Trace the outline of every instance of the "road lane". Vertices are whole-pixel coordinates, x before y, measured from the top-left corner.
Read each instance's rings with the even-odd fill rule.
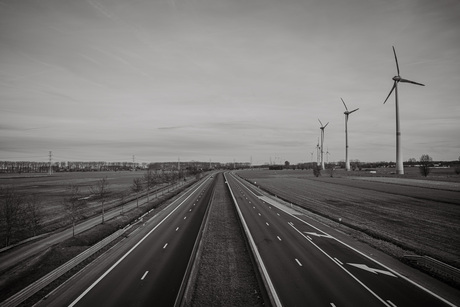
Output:
[[[96,305],[111,306],[130,306],[173,305],[189,260],[192,249],[212,192],[213,180],[208,177],[185,193],[170,205],[144,224],[139,231],[129,236],[138,239],[133,243],[129,238],[121,242],[120,247],[125,252],[121,254],[116,252],[117,246],[113,248],[113,254],[118,254],[117,258],[108,254],[109,263],[97,258],[95,266],[90,265],[40,303],[39,306],[92,306]],[[95,275],[93,271],[100,272]],[[88,274],[92,277],[87,279]]]
[[[254,193],[242,186],[242,182],[229,176],[231,185],[237,192],[240,206],[251,227],[251,232],[257,239],[259,251],[263,257],[266,266],[272,276],[272,280],[283,303],[290,306],[301,303],[323,304],[321,297],[325,297],[335,306],[358,305],[408,306],[446,306],[450,304],[410,281],[382,266],[371,259],[316,228],[288,213],[278,209],[274,202],[269,203],[267,198]],[[305,268],[305,275],[299,276],[297,272],[290,269],[284,262],[288,260],[280,252],[287,254],[299,254],[294,259],[299,270]],[[365,303],[356,301],[358,295],[365,299],[370,293],[378,302],[369,301]],[[283,248],[279,251],[280,242],[289,242]],[[314,281],[314,285],[303,280],[307,278]],[[265,229],[259,220],[264,216]],[[276,228],[277,233],[272,234],[271,230]],[[298,297],[293,301],[286,301],[294,297]],[[274,259],[273,254],[278,258],[278,262]],[[260,235],[265,231],[265,236]],[[293,284],[290,288],[287,284]],[[302,299],[302,292],[305,294]]]
[[[324,257],[320,251],[311,248],[305,244],[299,244],[299,236],[292,229],[287,222],[281,220],[274,210],[270,209],[256,197],[244,191],[231,176],[227,176],[230,185],[234,191],[235,197],[249,227],[260,254],[282,304],[286,306],[294,306],[317,305],[328,306],[332,303],[338,306],[374,306],[381,303],[373,294],[361,287],[350,285],[349,278],[339,267]]]

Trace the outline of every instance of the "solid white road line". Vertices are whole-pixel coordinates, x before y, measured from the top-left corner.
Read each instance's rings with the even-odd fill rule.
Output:
[[[232,198],[236,206],[237,212],[243,226],[243,228],[248,238],[249,244],[259,265],[261,272],[261,274],[264,278],[267,285],[267,291],[271,299],[270,300],[275,307],[281,307],[282,305],[277,293],[270,278],[267,270],[258,250],[254,240],[250,232],[246,222],[241,211],[227,178],[224,173],[225,182],[227,182]]]
[[[343,265],[343,264],[338,258],[334,258],[335,261],[341,265]]]
[[[389,300],[386,301],[393,307],[397,307],[397,305],[396,305],[392,302]]]
[[[144,279],[148,273],[150,271],[146,271],[141,278],[141,280],[145,280]]]

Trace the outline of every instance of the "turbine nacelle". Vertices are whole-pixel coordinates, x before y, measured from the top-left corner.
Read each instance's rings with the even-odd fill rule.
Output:
[[[346,111],[343,113],[347,116],[352,113],[360,109],[358,108],[351,111],[349,111],[343,99],[341,97],[341,99],[346,110]]]
[[[318,119],[319,122],[321,126],[320,129],[323,130],[324,130],[329,123],[329,122],[325,125],[323,125],[321,121]]]

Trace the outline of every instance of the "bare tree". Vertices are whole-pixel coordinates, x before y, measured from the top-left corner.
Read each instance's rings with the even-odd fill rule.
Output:
[[[135,178],[134,180],[133,178],[133,183],[131,187],[131,190],[136,193],[136,197],[137,207],[138,207],[139,194],[144,188],[143,184],[143,180],[140,178]]]
[[[75,225],[78,220],[82,217],[84,211],[87,207],[87,202],[85,198],[80,191],[79,187],[74,185],[68,185],[67,189],[69,193],[69,196],[64,198],[63,205],[66,213],[66,217],[72,222],[72,228],[73,236],[75,236]]]
[[[421,175],[427,177],[430,172],[430,167],[432,163],[432,157],[426,154],[425,154],[420,157],[420,164],[419,168]]]
[[[119,193],[119,195],[121,206],[121,214],[125,213],[124,212],[124,206],[126,199],[129,195],[129,191],[123,191]]]
[[[41,208],[43,202],[37,195],[33,195],[25,199],[25,210],[24,214],[25,218],[25,222],[28,229],[32,234],[32,236],[36,236],[42,225],[43,213]]]
[[[104,210],[104,205],[107,199],[111,192],[110,190],[109,183],[106,176],[97,182],[96,185],[91,187],[90,189],[91,193],[95,196],[96,199],[100,201],[102,210],[102,223],[103,225],[105,221],[104,218],[105,211]]]
[[[149,202],[149,197],[150,189],[154,187],[157,183],[157,179],[154,173],[149,169],[144,175],[143,180],[144,181],[148,192],[147,193],[147,199]]]
[[[21,229],[22,221],[21,221],[23,209],[23,197],[16,192],[13,188],[7,187],[5,188],[0,188],[0,224],[3,229],[3,233],[5,234],[5,246],[9,246],[13,237],[14,233]]]

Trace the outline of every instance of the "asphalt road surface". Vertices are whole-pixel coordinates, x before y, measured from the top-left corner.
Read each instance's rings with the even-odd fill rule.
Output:
[[[123,254],[108,256],[98,260],[88,268],[70,280],[38,304],[38,306],[173,306],[179,291],[205,212],[212,195],[214,179],[209,177],[192,188],[160,213],[142,229],[142,236],[137,235],[131,243],[132,246],[119,248],[126,250]],[[97,273],[91,271],[96,269]],[[115,246],[115,250],[120,247]]]
[[[453,305],[395,272],[333,237],[284,210],[274,201],[258,192],[233,176],[227,174],[227,181],[232,191],[256,245],[274,288],[275,294],[282,306],[406,306],[453,306]]]

